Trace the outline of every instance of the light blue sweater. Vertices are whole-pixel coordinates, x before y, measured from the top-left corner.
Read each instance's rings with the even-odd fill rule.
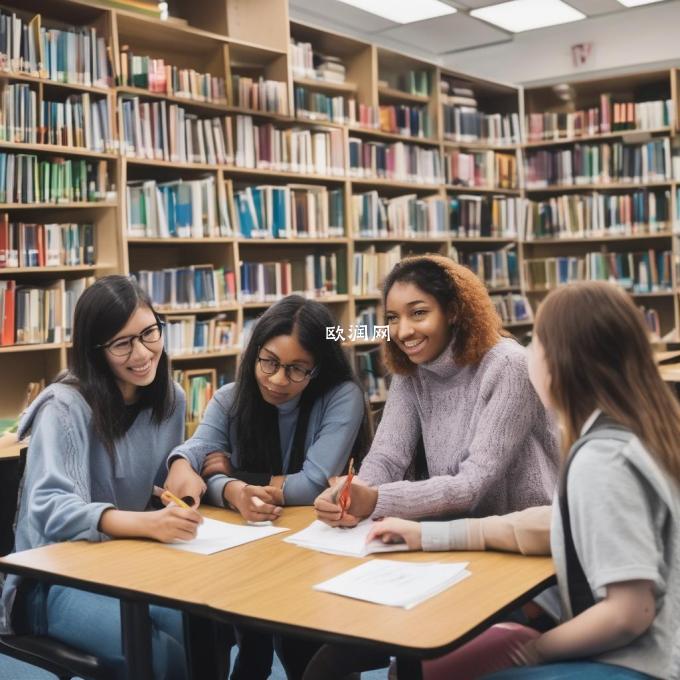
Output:
[[[125,435],[116,442],[115,472],[108,451],[93,430],[92,411],[76,388],[62,384],[54,384],[43,391],[23,415],[19,429],[20,438],[31,432],[23,490],[20,502],[15,542],[15,551],[27,550],[51,543],[75,540],[101,541],[109,538],[97,529],[102,513],[111,507],[131,511],[144,511],[148,505],[154,485],[162,486],[166,473],[165,461],[170,450],[183,440],[185,399],[182,389],[174,383],[176,406],[172,415],[160,425],[151,421],[151,409],[141,411]],[[9,575],[4,585],[0,607],[0,632],[8,630],[11,610],[19,580],[17,575]]]
[[[302,469],[298,472],[287,476],[284,489],[285,505],[309,505],[327,486],[328,478],[341,472],[347,461],[362,421],[364,406],[363,395],[359,387],[350,380],[336,386],[317,399],[312,406],[304,445],[306,453]],[[198,473],[208,453],[220,451],[230,454],[231,463],[235,469],[241,469],[235,422],[230,422],[229,414],[235,395],[235,382],[219,389],[209,404],[202,420],[191,439],[174,450],[170,457],[179,455],[186,458]],[[289,468],[293,439],[299,411],[298,407],[300,396],[278,406],[282,469],[285,475]],[[214,475],[208,482],[207,500],[214,505],[224,506],[223,489],[230,479],[224,475]],[[253,427],[261,425],[253,422]]]

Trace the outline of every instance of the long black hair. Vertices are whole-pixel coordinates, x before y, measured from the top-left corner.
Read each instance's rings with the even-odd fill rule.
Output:
[[[296,334],[300,345],[313,356],[317,373],[302,392],[299,406],[300,414],[310,410],[316,399],[341,383],[347,381],[357,382],[348,359],[337,341],[326,339],[326,327],[337,327],[336,321],[324,305],[297,295],[290,295],[269,308],[258,320],[243,354],[238,374],[234,400],[228,415],[236,428],[236,436],[240,457],[240,466],[242,470],[255,473],[276,473],[276,464],[280,465],[280,445],[277,408],[269,404],[262,398],[255,376],[255,367],[260,348],[271,339],[278,336]],[[304,451],[294,452],[291,469],[296,472],[304,459]],[[365,431],[362,426],[354,449],[365,449]]]
[[[60,381],[77,387],[92,410],[94,429],[112,456],[115,441],[124,435],[129,423],[124,399],[106,360],[103,349],[96,347],[112,339],[124,326],[138,307],[148,307],[159,320],[148,296],[133,279],[120,275],[110,275],[98,280],[84,291],[78,300],[74,313],[73,336],[73,346],[68,372]],[[173,412],[175,405],[175,392],[172,385],[168,357],[163,348],[158,364],[155,378],[151,384],[138,389],[137,409],[151,408],[153,421],[159,424]]]

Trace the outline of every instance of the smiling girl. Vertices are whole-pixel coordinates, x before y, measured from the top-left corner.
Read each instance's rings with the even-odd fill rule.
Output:
[[[111,538],[150,538],[165,542],[194,538],[201,519],[196,511],[172,507],[146,512],[154,485],[163,485],[167,453],[182,440],[185,404],[183,391],[170,380],[168,359],[162,343],[162,325],[145,293],[130,278],[114,275],[99,280],[83,293],[75,308],[72,361],[69,372],[41,393],[21,418],[19,438],[31,433],[24,484],[18,517],[15,550],[25,550],[56,542],[76,540],[101,541]],[[4,627],[55,638],[98,657],[117,679],[125,677],[120,634],[120,603],[113,598],[55,585],[38,584],[9,575],[1,596],[8,620]],[[186,677],[181,613],[173,610],[151,606],[154,678],[176,680]]]
[[[549,502],[554,487],[558,453],[552,423],[529,381],[525,349],[502,332],[501,322],[481,281],[469,270],[440,255],[408,258],[396,265],[384,283],[385,314],[392,341],[386,344],[386,363],[394,375],[379,428],[352,489],[349,510],[340,521],[341,509],[335,502],[335,489],[323,493],[315,503],[319,518],[331,524],[354,525],[360,518],[389,515],[407,518],[460,515],[481,516],[502,514]],[[423,443],[427,468],[426,479],[417,482],[404,480],[413,464],[419,440]]]

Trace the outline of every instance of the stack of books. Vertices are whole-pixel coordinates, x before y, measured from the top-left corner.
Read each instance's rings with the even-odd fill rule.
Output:
[[[484,196],[459,194],[449,199],[449,231],[451,236],[461,238],[493,237],[498,238],[517,238],[524,206],[524,199],[518,197],[498,196]]]
[[[260,77],[256,80],[249,77],[233,74],[232,79],[232,104],[237,107],[286,115],[288,114],[288,99],[286,83]]]
[[[205,319],[198,319],[196,315],[176,316],[169,316],[165,317],[164,342],[166,351],[171,356],[198,354],[221,351],[235,347],[238,343],[238,327],[236,322],[227,318],[226,314],[221,314]]]
[[[352,291],[353,295],[380,295],[383,282],[388,273],[402,258],[401,245],[396,245],[383,252],[378,252],[373,244],[366,249],[353,254],[353,274],[354,274]]]
[[[441,165],[441,159],[438,149],[431,149],[400,142],[390,143],[366,141],[359,138],[349,137],[349,172],[352,177],[383,179],[421,184],[435,184],[443,182],[443,175]]]
[[[456,150],[452,150],[444,155],[444,165],[447,184],[465,187],[515,189],[518,185],[516,158],[513,154],[499,153],[490,150],[484,151],[467,152]]]

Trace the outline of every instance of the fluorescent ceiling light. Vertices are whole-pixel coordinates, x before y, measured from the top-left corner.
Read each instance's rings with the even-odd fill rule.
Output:
[[[339,0],[339,1],[398,23],[405,24],[424,20],[455,13],[457,9],[439,0]]]
[[[473,10],[470,12],[471,16],[483,20],[514,33],[571,22],[585,18],[585,15],[561,0],[510,0],[510,1]]]
[[[617,0],[622,4],[627,7],[633,7],[638,6],[655,3],[661,0]]]

